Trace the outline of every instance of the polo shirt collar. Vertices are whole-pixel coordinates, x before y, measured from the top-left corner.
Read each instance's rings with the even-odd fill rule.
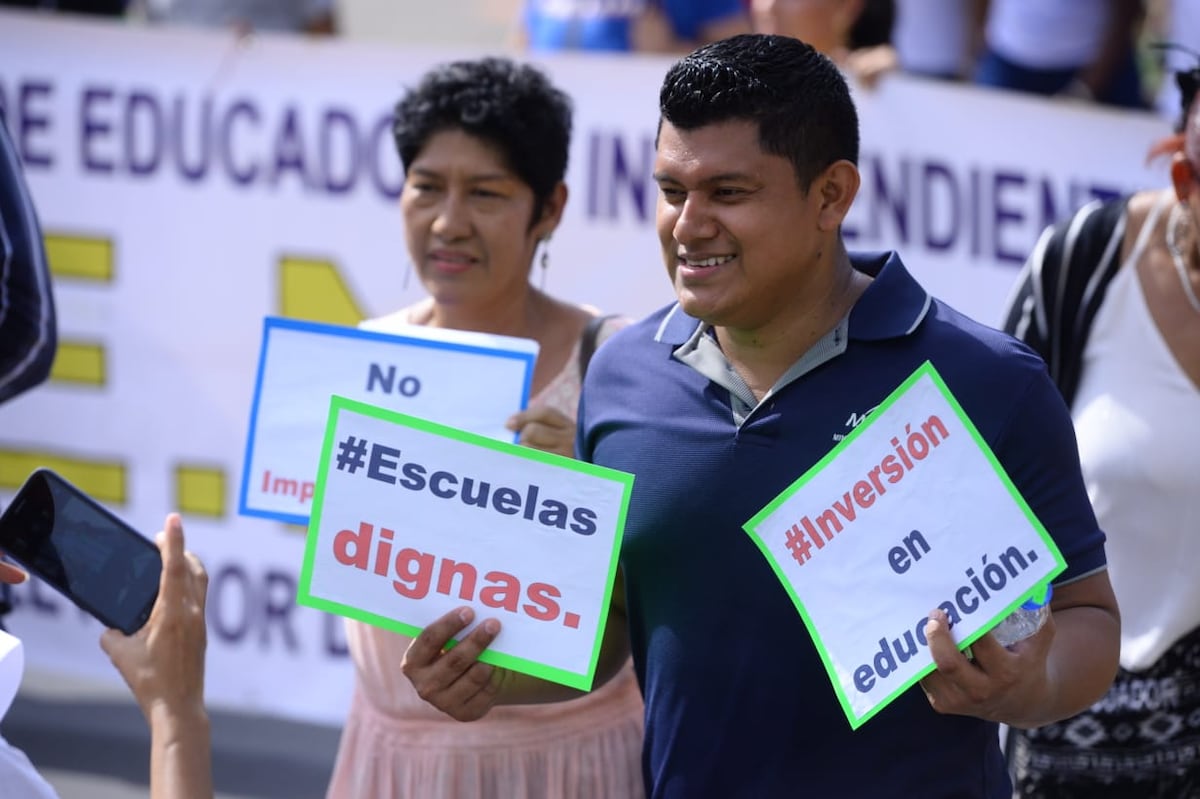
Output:
[[[849,315],[849,338],[856,340],[881,340],[905,336],[913,332],[928,312],[933,299],[910,274],[894,251],[851,253],[850,260],[855,269],[872,276],[874,280],[855,304]],[[654,340],[677,347],[690,339],[702,323],[684,312],[677,302],[670,309],[657,330]]]
[[[849,337],[854,340],[883,340],[905,336],[914,332],[928,312],[933,299],[910,274],[894,251],[852,253],[850,259],[854,268],[875,278],[849,312]]]

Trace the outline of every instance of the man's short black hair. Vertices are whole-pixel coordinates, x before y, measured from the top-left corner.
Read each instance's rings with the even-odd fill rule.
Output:
[[[684,131],[717,123],[742,120],[758,123],[760,145],[764,151],[791,160],[800,187],[806,192],[814,179],[830,165],[841,159],[857,164],[859,151],[858,117],[846,80],[833,62],[806,43],[783,35],[744,34],[703,46],[677,62],[666,75],[660,94],[661,119]]]
[[[396,106],[393,130],[397,148],[406,172],[432,135],[448,129],[459,129],[496,146],[512,171],[532,189],[535,199],[534,222],[540,217],[542,207],[557,184],[565,178],[572,121],[572,104],[567,95],[552,85],[540,69],[503,58],[490,57],[441,65],[426,73],[416,87],[406,93]]]

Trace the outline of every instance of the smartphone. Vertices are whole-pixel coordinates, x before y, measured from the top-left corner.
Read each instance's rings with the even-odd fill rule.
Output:
[[[158,593],[162,562],[156,545],[52,470],[41,468],[32,473],[0,517],[0,550],[107,626],[133,635],[148,619]]]

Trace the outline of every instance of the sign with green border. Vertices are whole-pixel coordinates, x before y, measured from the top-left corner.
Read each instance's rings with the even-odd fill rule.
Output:
[[[586,691],[592,685],[618,565],[618,557],[633,479],[632,475],[505,442],[336,396],[330,404],[298,592],[297,602],[411,636],[450,610],[467,605],[476,610],[476,623],[490,617],[501,620],[501,633],[479,660]]]
[[[852,729],[858,728],[935,668],[923,633],[929,611],[939,606],[948,614],[959,648],[966,648],[1066,568],[1062,555],[931,363],[926,362],[885,399],[871,415],[825,456],[743,526],[770,563],[809,630]]]

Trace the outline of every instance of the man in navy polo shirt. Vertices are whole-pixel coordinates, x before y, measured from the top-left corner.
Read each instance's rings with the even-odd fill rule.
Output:
[[[1012,792],[997,741],[997,725],[1037,726],[1075,713],[1100,697],[1116,672],[1119,620],[1105,568],[1103,541],[1083,487],[1070,418],[1040,359],[1020,343],[961,315],[924,292],[894,253],[850,256],[839,231],[859,187],[857,115],[843,77],[830,61],[794,38],[743,35],[700,48],[671,68],[663,84],[655,176],[661,190],[657,226],[678,302],[614,336],[592,360],[581,403],[578,448],[583,459],[636,474],[622,551],[625,591],[616,591],[603,655],[608,670],[632,648],[646,704],[645,773],[652,797],[1006,797]],[[938,669],[855,732],[847,724],[812,640],[778,579],[742,526],[927,360],[932,362],[1069,563],[1055,586],[1052,620],[1037,634],[1008,651],[987,635],[973,645],[973,661],[957,650],[944,612],[934,610],[925,630]],[[403,668],[424,698],[459,719],[477,718],[498,702],[546,701],[563,691],[474,661],[500,628],[487,619],[447,653],[442,646],[473,618],[466,608],[432,623],[410,649]]]

